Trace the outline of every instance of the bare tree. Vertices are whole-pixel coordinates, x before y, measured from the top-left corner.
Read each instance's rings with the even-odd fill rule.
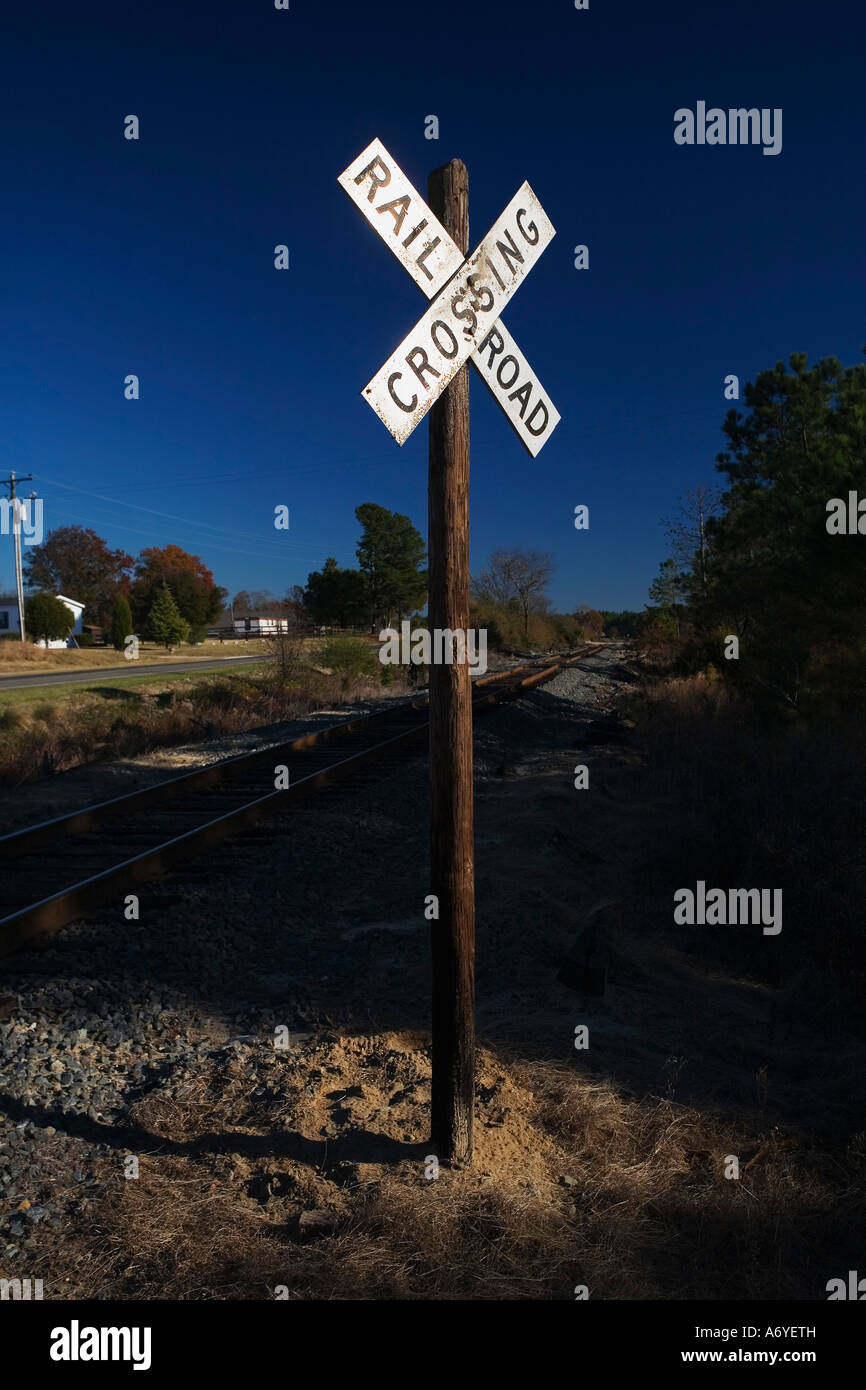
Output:
[[[663,524],[671,542],[673,555],[679,569],[693,573],[698,591],[702,597],[706,597],[708,590],[708,559],[707,522],[719,509],[722,494],[721,490],[700,483],[696,488],[687,490],[680,500],[678,509],[673,518],[664,520]]]
[[[278,688],[283,689],[298,675],[301,668],[305,666],[305,658],[303,636],[299,631],[278,631],[268,635],[264,640],[266,649],[273,662],[269,675]]]
[[[530,611],[545,611],[548,605],[544,591],[550,581],[554,568],[553,556],[548,553],[507,549],[494,552],[477,580],[472,581],[475,597],[506,605],[517,603],[523,615],[524,637],[528,640],[528,624]]]

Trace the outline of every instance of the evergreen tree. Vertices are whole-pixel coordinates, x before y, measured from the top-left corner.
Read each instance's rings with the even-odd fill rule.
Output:
[[[185,640],[189,632],[189,624],[181,615],[170,590],[164,582],[157,590],[152,602],[145,626],[145,634],[149,639],[164,645],[169,651],[176,644]]]
[[[174,544],[161,547],[144,548],[138,558],[130,593],[132,608],[137,622],[141,622],[149,612],[161,585],[166,584],[171,592],[178,610],[188,623],[195,626],[207,626],[218,619],[228,594],[227,590],[215,584],[212,573],[197,556],[190,554]]]
[[[426,601],[427,587],[427,571],[421,567],[426,557],[425,542],[409,518],[373,503],[365,503],[356,508],[356,517],[363,527],[363,533],[356,552],[367,587],[368,612],[372,626],[391,626],[398,620],[422,607]]]
[[[717,459],[719,471],[727,476],[729,489],[722,498],[723,514],[707,521],[706,595],[693,585],[692,611],[699,634],[720,649],[721,634],[739,635],[739,660],[721,663],[726,674],[764,702],[794,710],[807,702],[822,712],[862,706],[866,669],[866,641],[862,616],[866,577],[866,554],[857,539],[827,533],[828,505],[834,497],[847,502],[849,490],[863,496],[863,460],[866,455],[866,364],[844,368],[837,358],[825,358],[809,369],[806,354],[794,353],[789,357],[790,371],[781,361],[744,387],[745,413],[731,409],[723,427],[729,446]]]
[[[309,573],[306,589],[303,593],[303,604],[313,622],[327,626],[352,627],[365,621],[368,616],[367,588],[364,577],[359,570],[345,569],[338,566],[335,557],[327,557],[323,571]]]
[[[125,651],[125,639],[134,633],[132,616],[129,603],[125,595],[119,593],[114,602],[110,634],[111,643],[116,651]]]
[[[650,586],[649,597],[653,605],[670,614],[672,618],[676,636],[680,635],[680,611],[677,602],[682,593],[684,581],[674,558],[667,558],[660,566],[659,573]]]

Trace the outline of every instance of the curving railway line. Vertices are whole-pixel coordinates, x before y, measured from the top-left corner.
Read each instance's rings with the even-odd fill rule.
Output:
[[[3,888],[0,923],[0,955],[5,955],[36,938],[51,935],[93,908],[103,906],[139,883],[162,875],[217,842],[299,803],[305,796],[338,783],[350,782],[374,763],[390,764],[412,751],[428,729],[427,697],[402,702],[387,710],[338,723],[284,743],[240,755],[125,795],[25,828],[0,838],[0,872]],[[554,677],[559,671],[599,649],[599,644],[590,643],[555,661],[534,661],[477,679],[473,684],[473,709],[478,715]],[[275,768],[287,767],[290,785],[275,791]]]

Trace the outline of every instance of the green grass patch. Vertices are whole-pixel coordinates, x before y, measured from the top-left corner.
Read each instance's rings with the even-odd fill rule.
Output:
[[[101,692],[113,691],[119,699],[128,691],[158,692],[167,684],[173,686],[191,686],[204,681],[208,676],[221,681],[232,681],[243,677],[218,670],[207,672],[174,672],[167,670],[158,674],[126,677],[112,681],[110,674],[85,682],[70,684],[53,684],[7,689],[0,686],[0,709],[16,706],[27,707],[43,702],[49,696],[52,703],[59,700],[66,701],[77,696],[90,695],[99,697]],[[241,668],[245,676],[259,671],[267,664],[263,662]]]

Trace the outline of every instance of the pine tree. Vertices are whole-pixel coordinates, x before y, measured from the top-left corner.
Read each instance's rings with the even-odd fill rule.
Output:
[[[366,582],[368,605],[371,623],[386,626],[423,606],[427,592],[427,570],[420,568],[426,557],[424,540],[407,516],[395,513],[375,503],[365,503],[356,508],[355,513],[364,530],[356,551],[360,570]]]
[[[110,639],[113,647],[118,651],[124,651],[126,638],[133,634],[133,621],[129,603],[125,595],[120,594],[115,598],[110,633]]]
[[[329,626],[350,627],[363,622],[368,617],[368,603],[365,579],[360,571],[340,568],[333,557],[327,557],[323,571],[308,574],[307,588],[302,592],[305,609],[314,622]]]
[[[866,363],[844,368],[839,360],[828,356],[809,369],[805,353],[792,353],[788,370],[781,361],[745,385],[743,412],[730,410],[723,427],[728,447],[716,460],[728,483],[721,515],[708,523],[709,562],[707,598],[697,613],[700,631],[730,633],[741,637],[740,659],[725,664],[726,675],[757,697],[792,711],[808,706],[812,711],[862,710],[866,673],[863,602],[866,585],[866,558],[860,538],[839,538],[826,530],[828,501],[863,491],[863,459],[866,454]]]
[[[671,557],[661,563],[659,573],[650,586],[649,596],[653,604],[661,609],[670,611],[673,617],[677,637],[680,631],[677,601],[683,590],[683,578],[679,572],[677,562]]]
[[[185,640],[189,632],[189,624],[181,615],[169,588],[164,582],[157,591],[150,608],[145,625],[145,634],[149,639],[166,646],[169,651],[175,644]]]

